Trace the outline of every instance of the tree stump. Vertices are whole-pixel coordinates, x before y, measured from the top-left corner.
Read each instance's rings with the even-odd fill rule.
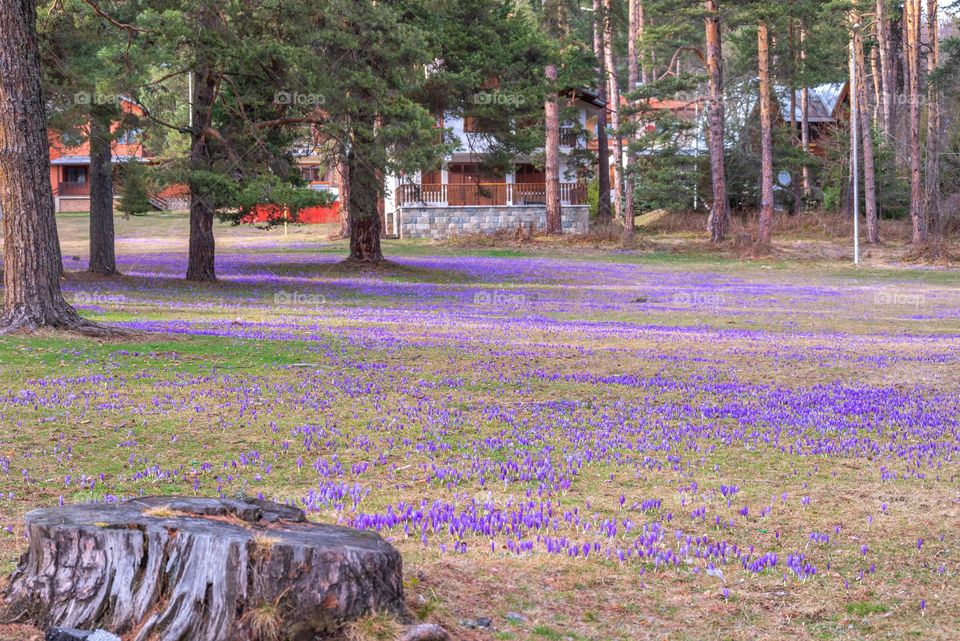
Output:
[[[301,510],[264,501],[171,497],[151,497],[110,504],[88,504],[31,511],[25,518],[29,547],[11,578],[4,597],[8,619],[29,620],[36,625],[107,629],[137,641],[301,641],[328,638],[346,622],[372,611],[392,614],[403,620],[409,620],[403,597],[401,555],[378,535],[343,527],[308,523]]]

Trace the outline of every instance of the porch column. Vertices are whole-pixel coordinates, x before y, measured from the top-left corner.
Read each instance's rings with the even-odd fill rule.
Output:
[[[442,201],[443,206],[449,206],[449,191],[448,187],[449,183],[449,172],[445,163],[441,169],[441,173],[440,198]]]
[[[515,170],[510,172],[505,175],[506,187],[506,206],[513,206],[513,186],[515,183]]]

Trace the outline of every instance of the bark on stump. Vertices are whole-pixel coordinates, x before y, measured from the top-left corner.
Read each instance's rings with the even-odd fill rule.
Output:
[[[92,504],[34,510],[25,516],[29,546],[4,595],[6,618],[29,619],[34,625],[108,629],[137,641],[238,641],[323,639],[335,633],[343,623],[374,610],[408,619],[403,597],[401,555],[378,535],[343,527],[308,523],[301,510],[264,501],[171,497],[150,497],[113,504]]]

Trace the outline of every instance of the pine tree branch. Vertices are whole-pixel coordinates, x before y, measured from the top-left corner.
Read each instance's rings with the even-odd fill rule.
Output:
[[[95,0],[83,0],[84,3],[91,7],[96,14],[118,28],[127,31],[132,34],[150,33],[149,30],[142,29],[130,24],[120,22],[105,12],[98,4]]]

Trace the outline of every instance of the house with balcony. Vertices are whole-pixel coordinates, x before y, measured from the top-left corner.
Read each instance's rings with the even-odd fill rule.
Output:
[[[66,132],[51,130],[48,132],[50,160],[50,178],[56,212],[85,212],[90,210],[90,146],[86,131]],[[112,146],[112,158],[114,165],[131,162],[146,163],[151,161],[144,148],[139,130],[133,129],[121,129],[121,123],[116,122],[111,129],[116,133]],[[142,116],[142,110],[133,102],[121,99],[119,108],[126,113]]]
[[[404,238],[440,239],[462,234],[492,232],[502,229],[543,229],[546,225],[546,184],[544,168],[531,157],[516,157],[511,169],[502,173],[491,172],[482,164],[483,143],[470,118],[445,115],[437,120],[439,125],[450,130],[459,144],[458,150],[447,156],[438,170],[419,172],[412,176],[388,176],[384,220],[387,234]],[[587,131],[588,124],[606,104],[589,91],[577,90],[572,97],[579,123],[562,124],[560,144],[561,208],[563,231],[568,232],[585,232],[589,223],[586,182],[581,180],[574,153],[587,149],[587,137],[579,132]]]

